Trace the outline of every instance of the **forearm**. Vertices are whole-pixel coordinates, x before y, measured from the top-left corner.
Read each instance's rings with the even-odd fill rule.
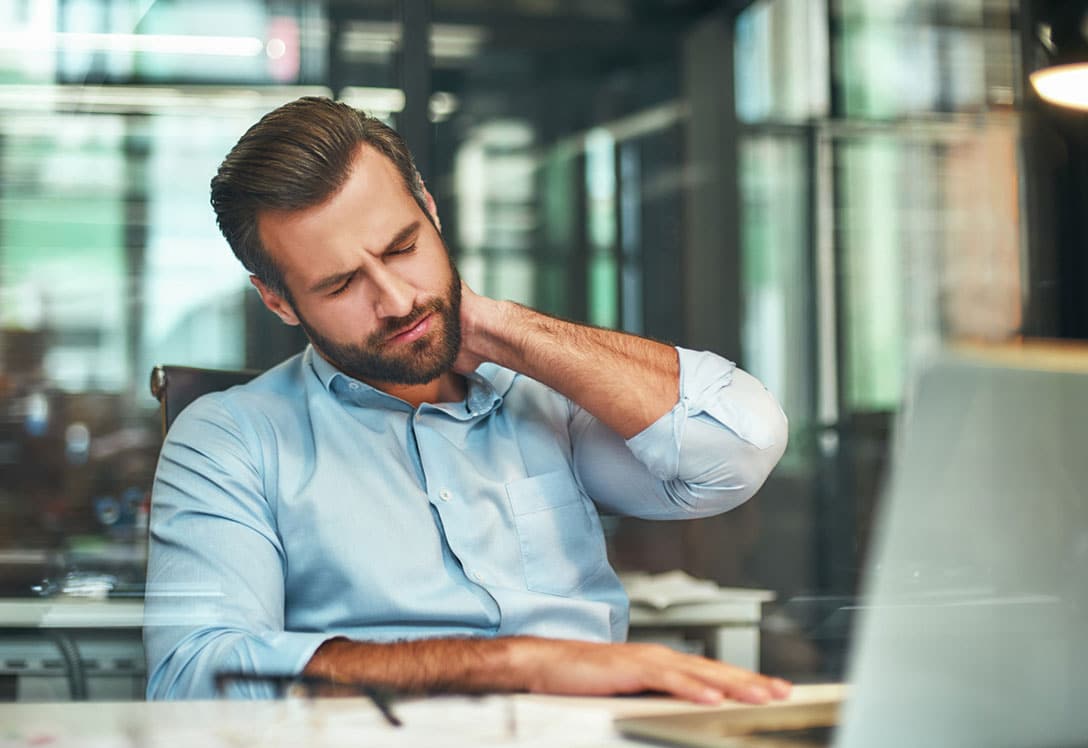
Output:
[[[599,643],[521,636],[492,639],[436,639],[389,643],[367,643],[334,638],[319,647],[304,670],[304,675],[328,679],[340,683],[364,683],[409,692],[445,691],[462,693],[516,691],[572,695],[605,695],[660,691],[693,701],[713,703],[725,697],[758,703],[788,695],[790,684],[722,663],[673,651],[660,645]]]
[[[364,683],[406,692],[452,691],[457,692],[513,691],[526,690],[527,684],[514,672],[515,650],[522,642],[522,637],[492,639],[460,638],[445,638],[385,643],[363,642],[340,638],[327,641],[316,651],[304,669],[304,674],[341,683]]]
[[[637,434],[670,410],[677,402],[679,394],[679,365],[676,350],[667,345],[628,334],[580,325],[553,318],[517,304],[480,299],[481,305],[489,305],[488,313],[475,318],[465,337],[465,344],[476,358],[494,362],[534,378],[576,402],[624,438]]]

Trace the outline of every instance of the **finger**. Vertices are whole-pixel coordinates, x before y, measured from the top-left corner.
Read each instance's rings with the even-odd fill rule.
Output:
[[[753,701],[757,703],[787,698],[790,694],[791,686],[788,681],[783,681],[779,678],[770,677],[756,673],[747,673],[743,672],[728,675],[728,686],[722,688],[730,698],[735,698],[745,701]],[[731,696],[734,688],[737,695]]]
[[[788,698],[792,691],[792,683],[780,678],[773,677],[769,679],[770,681],[770,688],[773,698],[782,699]]]
[[[702,679],[710,686],[722,691],[728,698],[753,703],[765,703],[770,700],[785,698],[790,693],[790,684],[780,679],[766,676],[726,663],[700,658],[695,658],[693,674]]]
[[[771,700],[771,692],[759,682],[762,676],[732,665],[695,656],[678,653],[670,648],[649,648],[645,652],[655,663],[660,682],[655,686],[680,697],[700,703],[717,704],[725,697],[742,702],[761,704]]]
[[[650,689],[663,691],[686,700],[702,704],[719,704],[724,698],[722,691],[711,686],[702,680],[679,670],[665,670],[659,672],[653,683],[646,684]]]
[[[714,677],[704,681],[711,687],[719,691],[727,698],[745,703],[762,704],[772,700],[772,692],[747,672],[734,672],[716,673]],[[705,673],[700,676],[705,678]]]
[[[772,700],[771,692],[760,684],[748,682],[730,682],[732,683],[722,684],[721,690],[726,697],[743,703],[760,704],[765,704]]]

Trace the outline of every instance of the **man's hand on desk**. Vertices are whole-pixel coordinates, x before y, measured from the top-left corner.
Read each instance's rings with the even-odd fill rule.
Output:
[[[716,703],[725,698],[752,703],[763,703],[788,696],[791,684],[716,661],[677,652],[657,644],[610,644],[528,637],[510,637],[494,639],[439,639],[389,643],[367,643],[334,638],[321,646],[307,665],[304,674],[344,682],[361,682],[406,691],[448,691],[455,692],[522,691],[566,695],[607,695],[661,692],[698,703]]]
[[[577,695],[608,695],[658,691],[697,703],[716,703],[725,698],[752,703],[763,703],[788,696],[791,684],[780,679],[768,677],[721,662],[678,652],[663,645],[642,643],[608,644],[540,639],[528,639],[526,649],[527,671],[532,674],[527,685],[532,692]]]

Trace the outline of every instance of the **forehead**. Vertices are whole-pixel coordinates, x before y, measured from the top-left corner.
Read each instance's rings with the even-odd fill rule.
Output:
[[[318,205],[295,211],[262,210],[257,216],[258,232],[263,245],[292,286],[296,281],[317,277],[349,267],[360,251],[378,254],[398,232],[411,222],[421,217],[419,207],[409,193],[402,177],[391,161],[373,148],[363,145],[356,153],[347,179],[339,191]]]

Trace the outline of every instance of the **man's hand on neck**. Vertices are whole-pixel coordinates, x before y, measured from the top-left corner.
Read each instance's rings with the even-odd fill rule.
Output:
[[[455,372],[472,372],[481,362],[490,361],[532,377],[566,396],[594,415],[624,438],[630,438],[653,423],[672,408],[679,400],[679,362],[676,350],[670,346],[628,334],[573,323],[551,317],[515,303],[497,301],[478,295],[462,283],[461,319],[462,346],[454,365]]]

